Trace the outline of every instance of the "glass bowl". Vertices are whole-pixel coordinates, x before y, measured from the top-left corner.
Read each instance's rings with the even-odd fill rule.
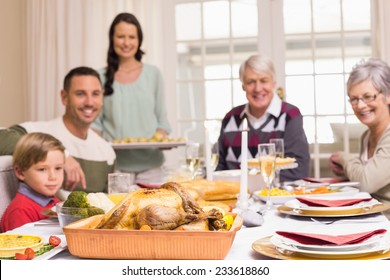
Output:
[[[56,204],[56,210],[60,226],[63,227],[73,222],[98,214],[103,214],[101,213],[92,213],[86,208],[65,207],[63,207],[64,202],[60,202]]]

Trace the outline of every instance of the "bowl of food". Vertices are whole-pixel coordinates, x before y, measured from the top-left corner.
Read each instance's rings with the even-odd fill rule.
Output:
[[[56,204],[56,211],[61,228],[73,222],[79,221],[78,220],[105,213],[112,208],[115,204],[110,200],[106,194],[102,193],[90,193],[88,194],[82,191],[75,191],[70,194],[64,202],[60,202]]]
[[[94,207],[95,208],[86,208],[68,207],[64,206],[64,202],[59,202],[61,203],[56,204],[56,211],[58,218],[60,226],[63,227],[69,224],[88,217],[105,213],[102,209]]]
[[[261,175],[255,169],[254,172],[251,169],[248,173],[247,181],[248,185],[248,192],[251,193],[260,190],[265,187],[264,181]],[[240,169],[234,169],[232,170],[227,170],[215,171],[213,174],[213,178],[214,180],[218,180],[236,182],[240,182],[242,173]]]
[[[159,188],[141,188],[130,193],[112,209],[104,215],[97,215],[69,224],[63,228],[66,237],[68,249],[71,254],[81,258],[110,259],[223,259],[229,251],[235,237],[236,232],[241,228],[243,222],[240,216],[234,213],[226,212],[223,207],[210,205],[202,208],[192,197],[185,187],[175,182],[167,182]]]

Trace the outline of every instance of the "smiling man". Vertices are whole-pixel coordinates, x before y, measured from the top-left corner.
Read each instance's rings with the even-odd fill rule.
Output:
[[[310,157],[308,143],[303,127],[303,118],[299,109],[295,106],[281,100],[275,92],[276,88],[276,77],[273,63],[268,57],[261,55],[253,55],[240,65],[239,74],[243,89],[246,93],[247,103],[236,107],[227,113],[222,121],[221,131],[219,138],[219,162],[216,170],[236,169],[240,169],[241,143],[241,132],[243,119],[247,117],[249,128],[248,143],[249,157],[256,158],[258,151],[258,144],[263,143],[268,143],[271,138],[284,138],[284,144],[285,156],[295,158],[298,164],[297,168],[285,170],[281,170],[280,177],[281,181],[290,181],[304,178],[309,176],[310,168]]]
[[[116,157],[115,153],[110,144],[94,132],[90,127],[91,123],[97,118],[101,110],[103,103],[103,91],[99,75],[94,69],[87,67],[79,67],[73,69],[66,75],[61,93],[61,98],[62,102],[65,107],[65,114],[61,117],[49,121],[39,122],[27,122],[13,126],[7,129],[0,130],[0,155],[12,155],[17,141],[22,135],[33,132],[42,132],[50,134],[57,138],[62,142],[66,149],[67,156],[65,166],[66,179],[64,182],[63,188],[67,190],[83,190],[87,192],[107,192],[107,186],[108,174],[114,172],[114,166]]]

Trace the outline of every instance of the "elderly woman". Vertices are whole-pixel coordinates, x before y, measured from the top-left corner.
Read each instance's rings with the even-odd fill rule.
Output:
[[[356,116],[368,129],[363,134],[361,138],[360,155],[356,156],[341,152],[337,152],[332,154],[329,162],[331,170],[338,176],[346,176],[349,180],[361,182],[361,191],[369,192],[378,199],[390,201],[390,174],[389,170],[390,158],[390,112],[389,108],[390,100],[390,68],[386,63],[378,59],[369,59],[369,60],[355,66],[349,77],[347,84],[347,89],[349,101]]]

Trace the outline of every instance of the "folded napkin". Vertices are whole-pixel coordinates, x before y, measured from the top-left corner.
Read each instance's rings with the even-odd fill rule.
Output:
[[[315,183],[333,184],[336,183],[347,182],[348,180],[349,179],[341,178],[315,178],[307,177],[302,179],[305,181]]]
[[[383,234],[388,231],[385,229],[379,229],[371,231],[351,234],[341,235],[330,235],[320,234],[304,233],[296,232],[276,231],[277,234],[288,238],[296,241],[302,244],[313,245],[340,245],[357,244],[362,242],[375,235]]]
[[[345,199],[331,200],[316,199],[304,198],[297,197],[296,199],[301,202],[309,206],[329,207],[333,207],[348,206],[356,204],[360,202],[367,201],[371,200],[372,198],[371,197],[367,198]]]

